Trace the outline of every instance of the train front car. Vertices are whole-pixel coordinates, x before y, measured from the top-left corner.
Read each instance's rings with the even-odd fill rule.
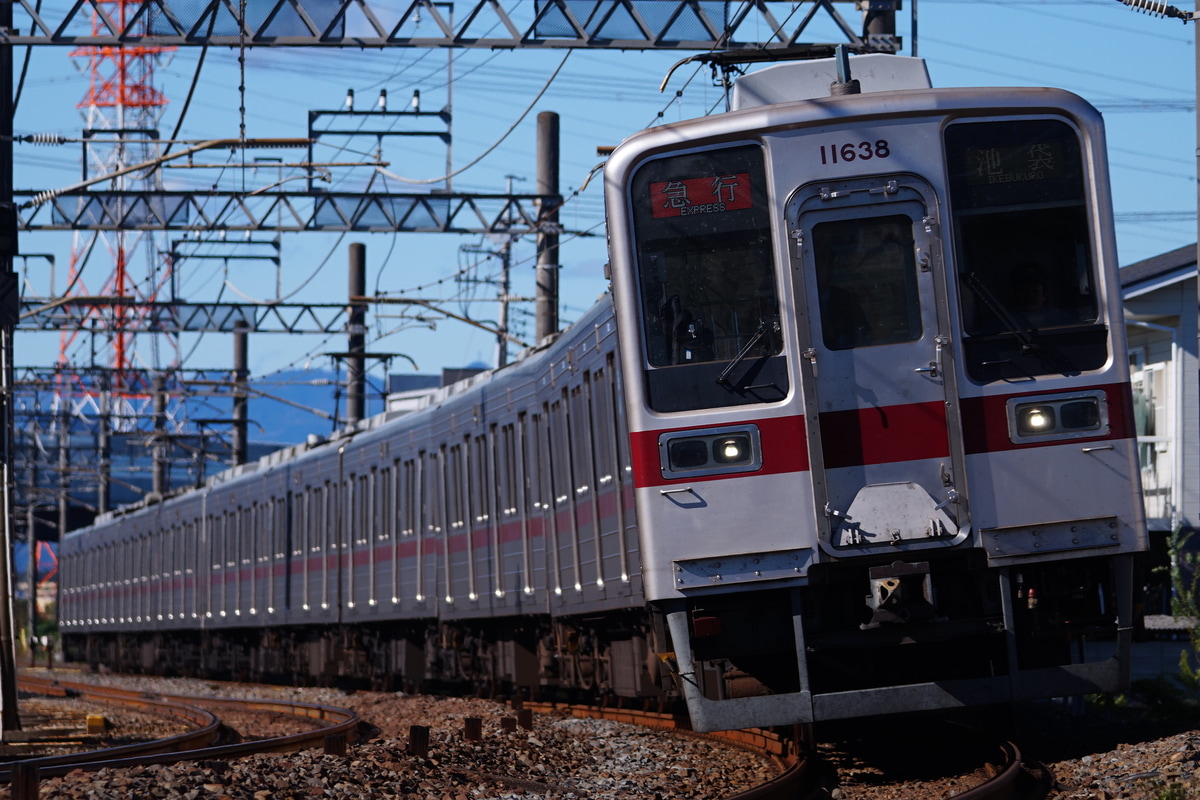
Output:
[[[621,144],[605,167],[611,265],[629,415],[646,597],[665,619],[674,652],[663,654],[699,731],[799,723],[1119,689],[1127,680],[1132,621],[1132,561],[1145,542],[1101,120],[1092,107],[1074,95],[1051,89],[931,90],[920,62],[893,56],[866,56],[849,61],[863,77],[863,93],[785,102],[814,73],[828,88],[833,67],[811,63],[773,67],[742,79],[732,112],[647,130]]]

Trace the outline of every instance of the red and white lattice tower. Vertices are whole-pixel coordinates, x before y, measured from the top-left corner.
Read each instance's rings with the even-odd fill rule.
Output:
[[[149,353],[135,347],[138,331],[149,312],[146,305],[160,299],[160,292],[170,285],[169,264],[161,260],[152,236],[144,232],[112,232],[77,232],[73,243],[68,286],[73,297],[102,297],[108,302],[90,307],[90,331],[75,330],[61,332],[59,362],[66,375],[85,358],[95,367],[110,367],[115,427],[129,429],[150,398],[150,389],[142,378],[147,371],[177,366],[179,355],[177,339],[154,333]],[[82,46],[70,54],[91,81],[86,96],[78,105],[85,119],[84,176],[90,178],[117,172],[127,166],[152,160],[159,155],[158,126],[168,100],[153,85],[155,67],[172,48],[133,46]],[[133,173],[96,186],[95,190],[149,192],[162,188],[158,170],[151,170],[152,179]],[[144,0],[99,0],[98,9],[115,21],[122,31]],[[72,375],[71,386],[60,386],[60,401],[72,396],[72,411],[88,413],[76,404],[95,402],[97,387]],[[94,33],[103,31],[98,18],[93,20]],[[81,341],[81,334],[92,337],[92,341]]]

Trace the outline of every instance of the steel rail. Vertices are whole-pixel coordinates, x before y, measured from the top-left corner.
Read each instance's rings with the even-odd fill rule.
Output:
[[[1006,741],[1000,744],[1005,764],[998,774],[988,779],[985,783],[956,795],[956,800],[998,800],[1002,798],[1010,798],[1014,796],[1017,781],[1022,772],[1022,762],[1019,750],[1015,744]]]
[[[551,703],[525,702],[524,707],[544,712],[554,709],[566,710],[576,717],[596,718],[661,729],[673,730],[682,735],[718,740],[745,749],[769,755],[779,767],[780,773],[770,780],[724,800],[793,800],[804,795],[808,781],[814,778],[807,769],[809,760],[797,751],[796,742],[775,733],[758,729],[750,729],[704,733],[694,733],[686,721],[668,713],[650,712],[582,705],[566,705]]]
[[[808,783],[816,777],[808,770],[809,760],[797,750],[797,744],[792,740],[767,731],[752,729],[695,734],[688,729],[687,723],[671,714],[614,709],[580,705],[563,705],[551,703],[525,703],[526,707],[544,712],[555,708],[568,710],[577,717],[595,717],[650,727],[674,729],[683,734],[716,739],[753,750],[770,754],[780,766],[781,772],[771,780],[738,794],[729,797],[724,800],[794,800],[808,795],[812,788]],[[956,795],[956,800],[1006,800],[1015,796],[1016,784],[1024,769],[1019,749],[1013,742],[1005,741],[998,744],[1001,754],[998,771],[983,783]]]
[[[162,716],[174,717],[192,725],[194,729],[181,734],[156,740],[79,753],[25,759],[0,766],[0,783],[11,781],[13,763],[21,763],[36,766],[43,775],[56,774],[54,768],[63,768],[63,774],[80,765],[96,759],[100,753],[107,759],[136,757],[141,755],[168,752],[192,751],[211,746],[220,740],[220,719],[210,711],[164,698],[109,690],[102,687],[79,685],[65,685],[48,679],[21,677],[18,681],[18,689],[44,695],[78,698],[109,703],[114,702]]]
[[[28,759],[0,766],[0,783],[11,783],[15,764],[36,768],[40,777],[58,777],[76,769],[95,771],[100,769],[237,757],[266,752],[290,752],[320,745],[328,736],[340,734],[352,741],[360,721],[359,714],[345,709],[291,701],[151,694],[88,684],[20,677],[18,687],[33,692],[118,703],[179,717],[212,720],[212,733],[203,738],[196,736],[190,746],[180,748],[187,736],[195,736],[195,732],[145,743],[70,755]],[[206,709],[280,713],[319,720],[329,724],[308,731],[232,744],[216,745],[221,720]]]
[[[30,759],[13,763],[36,766],[40,777],[59,777],[75,769],[92,770],[235,757],[264,752],[291,752],[318,744],[331,734],[343,734],[351,741],[361,718],[353,711],[314,704],[253,698],[206,697],[158,694],[29,677],[19,678],[19,688],[38,693],[114,702],[186,719],[207,719],[213,736],[220,723],[209,709],[281,713],[329,722],[328,726],[289,735],[234,744],[179,750],[189,737],[198,737],[199,730],[157,741],[72,755]],[[710,738],[770,755],[780,767],[780,773],[766,782],[725,800],[793,800],[809,790],[809,760],[799,753],[794,742],[775,733],[754,729],[697,734],[689,730],[687,723],[671,714],[589,706],[528,702],[523,706],[537,711],[565,710],[577,717],[598,718],[678,732],[683,735]],[[1000,770],[984,783],[957,795],[962,800],[993,800],[1012,797],[1023,766],[1018,747],[1009,741],[999,744],[1002,755]],[[0,766],[0,783],[11,782],[13,765]]]

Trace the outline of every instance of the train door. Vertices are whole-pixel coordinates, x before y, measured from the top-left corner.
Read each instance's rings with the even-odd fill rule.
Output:
[[[897,175],[802,187],[789,202],[787,214],[801,308],[801,366],[814,490],[822,525],[822,546],[832,554],[888,552],[958,543],[970,533],[962,484],[962,448],[957,419],[944,274],[937,241],[937,201],[930,187],[913,176]]]

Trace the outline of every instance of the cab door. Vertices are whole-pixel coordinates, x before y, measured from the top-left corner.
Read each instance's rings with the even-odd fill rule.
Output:
[[[946,286],[937,238],[938,220],[936,198],[929,186],[911,176],[890,176],[802,187],[786,206],[800,311],[801,370],[813,481],[824,550],[837,555],[944,547],[960,542],[969,534],[960,427],[958,420]]]

